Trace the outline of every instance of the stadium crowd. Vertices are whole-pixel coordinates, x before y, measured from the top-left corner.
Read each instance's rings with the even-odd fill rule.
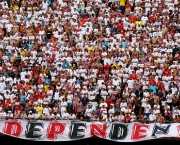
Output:
[[[33,120],[41,119],[46,120],[76,120],[97,121],[142,122],[162,122],[169,121],[180,122],[180,8],[179,0],[7,0],[9,1],[1,0],[0,3],[0,119],[15,119],[19,118]]]

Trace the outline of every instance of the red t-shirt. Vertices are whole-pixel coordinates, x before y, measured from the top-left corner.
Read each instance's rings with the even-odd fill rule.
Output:
[[[154,79],[150,79],[149,82],[150,87],[152,85],[156,85],[156,81]]]
[[[137,22],[136,21],[136,16],[132,15],[129,17],[129,20],[133,23]]]
[[[35,96],[38,100],[40,97],[40,91],[39,90],[35,90],[34,93]]]
[[[123,28],[123,23],[122,22],[118,22],[117,27],[120,32]]]
[[[138,78],[137,74],[131,74],[130,77],[132,80],[137,80]]]
[[[164,69],[163,74],[164,72],[165,76],[169,76],[170,74],[170,70],[168,69]]]
[[[109,64],[105,64],[107,65],[104,65],[104,70],[106,71],[110,71],[111,66]]]
[[[110,108],[111,100],[110,99],[106,99],[106,101],[108,108]]]
[[[128,2],[125,4],[125,8],[130,7],[131,9],[132,5]]]
[[[4,108],[4,102],[2,100],[0,103],[0,107]]]
[[[124,116],[124,121],[126,122],[130,122],[131,118],[128,114],[127,116]]]

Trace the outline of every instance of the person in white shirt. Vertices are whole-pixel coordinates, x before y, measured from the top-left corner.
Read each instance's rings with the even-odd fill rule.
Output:
[[[106,109],[108,107],[106,101],[105,103],[104,99],[102,99],[100,104],[99,105],[100,109],[101,108],[104,106]]]
[[[51,109],[49,112],[49,115],[47,116],[48,120],[54,120],[55,115],[53,113]]]
[[[118,121],[120,122],[124,122],[124,117],[123,112],[120,112],[120,115],[118,117]]]
[[[178,107],[177,105],[173,111],[173,112],[172,116],[173,114],[173,119],[176,119],[180,114],[180,109],[179,111]]]
[[[125,111],[127,107],[127,103],[125,99],[122,99],[122,102],[120,104],[120,108],[121,112],[125,112]]]
[[[150,93],[146,90],[148,89],[145,89],[143,95],[148,98],[150,95]]]
[[[151,109],[150,114],[148,120],[150,122],[154,122],[156,120],[156,116],[152,110]]]
[[[151,106],[147,100],[146,103],[144,107],[144,117],[145,115],[148,119],[149,118],[150,110],[151,110]]]
[[[89,120],[91,117],[93,110],[91,105],[88,105],[88,106],[85,111],[84,115],[85,119]]]
[[[43,120],[47,120],[48,119],[48,115],[45,113],[43,113],[40,118]]]
[[[166,95],[166,100],[168,104],[170,107],[170,109],[172,109],[172,105],[173,97],[172,91],[171,90],[167,92],[169,93]]]
[[[108,115],[110,119],[112,116],[113,113],[114,115],[115,111],[115,110],[113,106],[111,105],[109,110],[108,111]]]
[[[27,117],[28,120],[34,120],[34,116],[35,117],[33,112],[31,111],[29,111],[29,113]]]
[[[4,120],[6,117],[6,113],[3,108],[0,112],[0,120]]]
[[[108,119],[112,122],[118,121],[118,117],[117,114],[116,116],[114,112],[111,117],[111,118]]]
[[[40,114],[38,114],[38,111],[35,111],[34,116],[34,120],[39,120],[40,118]]]
[[[66,112],[67,109],[67,100],[66,102],[64,98],[62,98],[61,105],[61,118],[63,115],[65,110]]]
[[[69,120],[76,120],[76,116],[74,112],[70,112],[69,116]]]
[[[106,100],[106,98],[108,94],[108,93],[104,87],[103,89],[102,87],[101,92],[100,94],[103,99]]]
[[[72,111],[72,105],[73,95],[71,91],[69,91],[67,95],[67,106],[68,112]]]
[[[88,92],[88,98],[91,102],[92,101],[95,99],[96,95],[96,92],[92,89],[94,88],[90,88],[90,90]]]
[[[133,113],[132,111],[130,116],[131,118],[130,122],[132,122],[136,121],[136,116],[134,112]]]
[[[60,120],[61,117],[59,116],[61,115],[56,112],[52,113],[54,114],[54,120]]]
[[[58,104],[59,98],[60,93],[58,89],[57,88],[54,94],[53,101],[55,104]]]
[[[51,87],[50,87],[48,91],[47,90],[47,95],[50,100],[50,102],[52,102],[53,96],[53,91]]]
[[[135,82],[132,78],[130,79],[129,79],[126,81],[128,85],[128,87],[132,90],[134,90],[134,86]]]
[[[66,111],[68,110],[64,110],[64,112],[62,116],[62,119],[66,120],[70,120],[69,119],[70,114]]]
[[[107,114],[107,112],[103,112],[105,113],[101,115],[101,121],[106,121],[107,123],[108,118],[109,118]]]
[[[49,111],[50,113],[49,106],[47,104],[43,109],[43,114],[47,114],[45,115],[49,116]]]

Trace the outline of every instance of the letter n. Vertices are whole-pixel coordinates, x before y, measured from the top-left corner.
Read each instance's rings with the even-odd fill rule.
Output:
[[[106,124],[91,124],[90,127],[90,132],[92,136],[95,135],[99,137],[104,138],[106,137]]]

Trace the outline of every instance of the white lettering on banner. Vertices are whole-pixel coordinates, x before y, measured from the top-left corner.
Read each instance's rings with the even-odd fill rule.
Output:
[[[55,126],[55,131],[58,132],[60,131],[60,127],[59,126]]]
[[[52,122],[39,120],[39,121],[16,120],[9,120],[5,121],[0,121],[0,133],[12,136],[23,139],[31,139],[37,141],[68,141],[82,139],[91,137],[95,135],[101,138],[118,142],[134,142],[159,138],[166,137],[175,137],[180,138],[180,127],[179,123],[157,124],[159,123],[142,124],[137,122],[131,123],[127,123],[113,122],[107,125],[105,122],[94,122],[72,121],[67,121],[63,120],[57,121]]]
[[[119,134],[118,132],[118,137],[121,137],[123,135],[124,129],[123,128],[119,128],[119,132],[118,130]]]
[[[11,134],[15,134],[17,130],[17,125],[12,125],[11,132]]]

